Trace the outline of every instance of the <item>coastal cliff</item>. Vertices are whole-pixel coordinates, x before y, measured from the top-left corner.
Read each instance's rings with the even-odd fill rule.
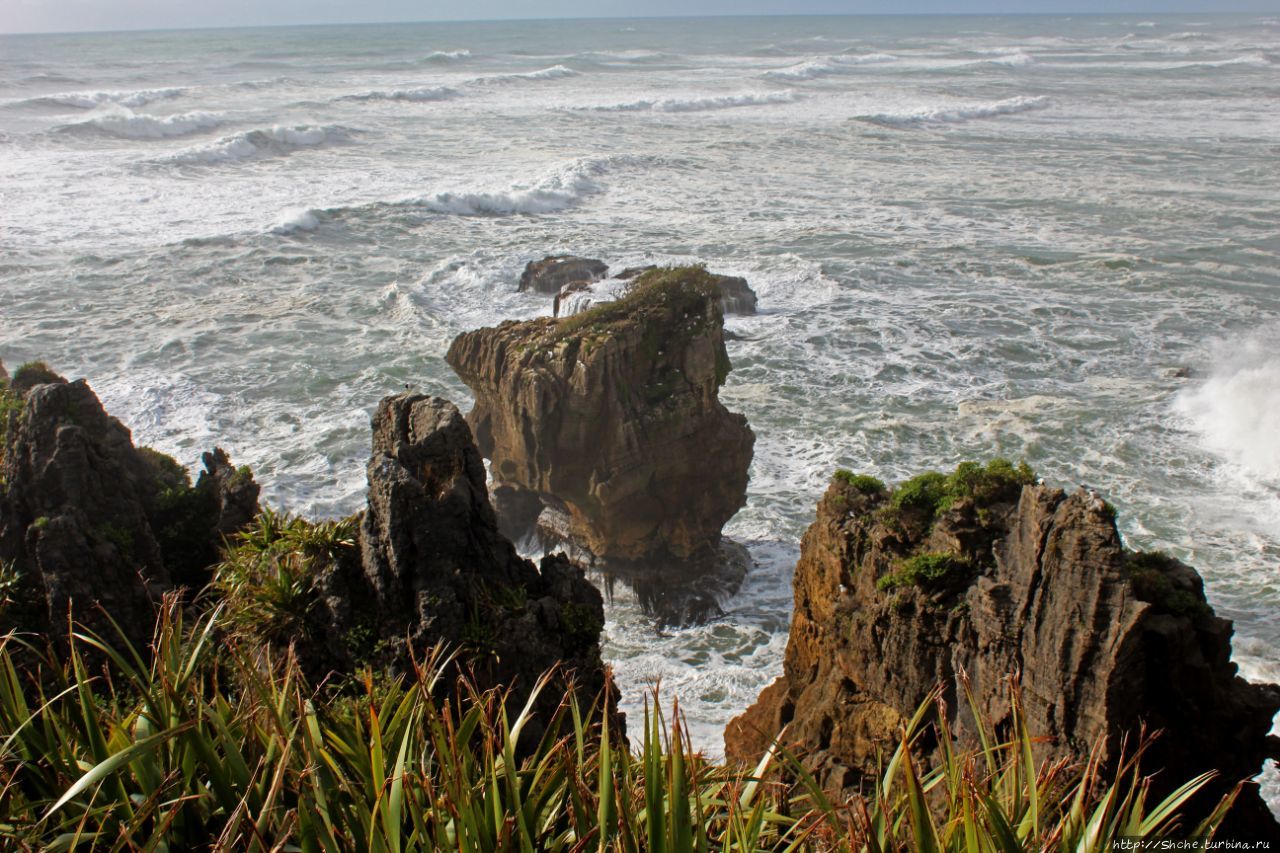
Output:
[[[111,620],[140,648],[151,638],[156,603],[165,592],[180,586],[199,588],[210,580],[222,540],[246,525],[257,511],[258,487],[247,469],[235,469],[220,448],[204,455],[206,469],[193,487],[185,469],[171,458],[148,448],[135,448],[129,430],[106,412],[85,380],[68,381],[39,363],[21,367],[9,381],[1,379],[3,438],[0,460],[0,564],[7,566],[7,605],[0,612],[0,629],[13,628],[43,636],[65,636],[70,616],[108,637],[114,636]]]
[[[38,364],[0,379],[4,408],[0,492],[0,564],[5,567],[0,633],[13,629],[44,637],[65,637],[72,619],[111,640],[118,628],[138,651],[148,648],[162,595],[183,587],[225,607],[227,622],[265,647],[295,651],[300,668],[316,683],[370,666],[404,673],[434,645],[443,642],[482,689],[503,685],[522,704],[540,675],[556,667],[560,691],[544,691],[535,710],[548,720],[567,689],[576,689],[588,703],[612,686],[598,648],[604,619],[602,595],[562,556],[546,557],[539,567],[517,555],[514,546],[499,533],[487,492],[483,463],[462,414],[446,400],[407,393],[383,399],[373,419],[373,453],[368,463],[368,508],[356,517],[336,522],[311,522],[259,509],[257,485],[247,469],[235,469],[220,448],[204,455],[205,470],[195,485],[177,462],[148,448],[135,448],[128,428],[109,415],[85,380],[69,382]]]
[[[744,504],[754,437],[743,416],[727,411],[717,395],[731,367],[724,342],[721,292],[713,277],[700,267],[643,272],[621,298],[563,320],[546,318],[466,332],[455,339],[445,358],[475,394],[476,403],[468,418],[483,456],[489,458],[504,529],[519,538],[537,527],[544,537],[562,540],[616,570],[635,568],[640,576],[663,565],[687,576],[701,573],[697,567],[720,561],[721,528]]]
[[[1280,688],[1245,682],[1230,659],[1231,623],[1212,614],[1196,571],[1165,555],[1129,552],[1116,531],[1113,508],[1092,494],[1036,485],[1029,471],[998,462],[984,468],[968,462],[949,477],[929,473],[889,491],[875,479],[839,472],[819,504],[817,519],[805,534],[793,582],[795,606],[782,676],[725,730],[726,753],[735,760],[754,761],[780,731],[827,787],[836,790],[856,789],[930,690],[941,683],[952,733],[964,743],[977,737],[962,681],[968,677],[976,711],[999,728],[1011,724],[1010,678],[1019,679],[1026,726],[1050,738],[1039,746],[1041,757],[1086,759],[1095,748],[1103,761],[1114,764],[1142,729],[1162,732],[1143,757],[1159,791],[1211,769],[1221,775],[1202,797],[1218,796],[1261,770],[1264,760],[1277,754],[1270,721],[1280,706]],[[1253,785],[1245,785],[1231,817],[1234,832],[1274,839],[1278,829]]]

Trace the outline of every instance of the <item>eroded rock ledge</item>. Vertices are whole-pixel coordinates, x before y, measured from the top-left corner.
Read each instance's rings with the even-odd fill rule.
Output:
[[[709,566],[723,564],[720,530],[744,503],[754,437],[743,416],[726,410],[717,395],[731,367],[724,344],[721,290],[712,275],[697,267],[643,272],[620,299],[563,320],[544,318],[463,333],[451,345],[446,360],[475,394],[476,404],[468,418],[483,456],[489,457],[502,524],[510,536],[521,537],[536,525],[544,537],[568,543],[628,581],[659,581],[663,587],[705,575]]]
[[[169,457],[148,448],[135,448],[129,430],[106,412],[85,380],[69,382],[38,362],[18,369],[10,382],[0,376],[0,436],[0,561],[9,573],[0,630],[14,627],[48,637],[66,636],[69,614],[107,637],[115,636],[108,613],[138,648],[146,647],[154,624],[154,604],[163,593],[178,586],[198,588],[208,582],[223,538],[236,532],[256,514],[259,489],[248,469],[235,469],[220,448],[204,455],[205,470],[193,487],[185,469]]]
[[[1209,769],[1222,774],[1199,804],[1260,772],[1264,759],[1277,753],[1269,731],[1280,702],[1280,687],[1247,683],[1230,660],[1231,623],[1214,615],[1205,600],[1201,578],[1193,569],[1169,557],[1128,551],[1119,539],[1112,508],[1096,496],[1033,484],[1029,472],[998,464],[991,467],[965,466],[949,478],[933,475],[915,479],[890,493],[874,479],[838,474],[819,504],[817,519],[805,535],[793,583],[795,602],[783,675],[725,730],[726,754],[746,762],[756,759],[785,725],[787,743],[804,750],[809,766],[833,789],[855,788],[931,688],[942,683],[953,729],[963,741],[976,736],[959,680],[967,672],[981,712],[998,725],[1011,721],[1007,679],[1019,672],[1029,729],[1053,738],[1041,747],[1043,754],[1083,759],[1097,743],[1107,761],[1116,761],[1126,735],[1135,736],[1141,725],[1165,731],[1144,758],[1144,768],[1159,769],[1154,788],[1165,790]],[[1277,837],[1277,827],[1253,785],[1246,786],[1233,812],[1230,837]]]
[[[518,708],[540,675],[556,666],[560,683],[540,695],[538,720],[548,720],[568,689],[576,689],[586,704],[613,688],[598,647],[604,620],[602,596],[564,556],[545,557],[539,567],[522,558],[499,532],[488,495],[483,463],[462,414],[446,400],[406,393],[382,399],[374,416],[367,510],[350,520],[319,525],[269,513],[259,520],[258,487],[248,469],[236,469],[218,448],[203,457],[206,469],[195,486],[175,460],[146,448],[135,448],[128,428],[107,414],[86,381],[68,382],[42,366],[16,371],[11,384],[0,368],[3,437],[0,467],[0,593],[0,635],[12,629],[49,637],[64,637],[71,619],[113,639],[112,619],[140,653],[146,654],[161,595],[179,587],[202,588],[227,607],[228,620],[264,646],[295,650],[299,664],[315,684],[368,666],[402,672],[439,642],[448,645],[481,688],[506,686]],[[286,607],[250,606],[283,569],[297,573]],[[307,542],[290,544],[285,529],[301,524]],[[213,576],[226,541],[232,548]],[[254,535],[238,540],[234,534],[251,526]],[[540,721],[524,736],[537,740]]]

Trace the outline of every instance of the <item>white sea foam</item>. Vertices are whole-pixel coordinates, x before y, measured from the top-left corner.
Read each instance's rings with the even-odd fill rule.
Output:
[[[433,63],[450,62],[466,59],[471,57],[471,51],[466,49],[461,49],[450,51],[433,51],[422,58],[423,62]]]
[[[272,229],[275,233],[286,234],[301,231],[308,232],[313,231],[319,226],[319,219],[316,211],[306,208],[291,208],[282,212]]]
[[[1010,67],[1023,67],[1031,65],[1035,63],[1035,59],[1031,56],[1024,52],[1017,52],[1013,53],[1005,54],[983,61],[987,64]]]
[[[786,68],[767,71],[762,74],[764,78],[794,81],[810,80],[828,76],[853,73],[861,66],[891,63],[897,60],[895,56],[877,53],[857,56],[833,56],[822,59],[811,60],[793,65]]]
[[[927,107],[899,112],[881,113],[858,116],[865,121],[895,126],[904,126],[933,123],[959,123],[977,119],[989,118],[1026,112],[1046,108],[1051,102],[1044,96],[1020,96],[991,103],[950,106]]]
[[[349,143],[354,132],[351,128],[336,125],[324,126],[305,125],[293,126],[276,126],[268,128],[254,129],[222,137],[207,144],[186,149],[166,158],[166,162],[191,165],[225,163],[274,156],[282,156],[299,149]]]
[[[107,107],[101,112],[80,122],[62,126],[59,130],[70,131],[95,131],[114,136],[132,139],[157,139],[192,135],[218,127],[225,120],[221,114],[205,111],[195,111],[164,116],[136,113],[127,107],[116,104]]]
[[[1263,481],[1280,486],[1280,388],[1280,326],[1272,325],[1249,336],[1217,346],[1211,375],[1201,384],[1182,393],[1175,400],[1175,410],[1186,417],[1208,448]]]
[[[579,72],[560,64],[550,67],[528,72],[492,75],[478,78],[470,82],[477,85],[488,85],[550,80],[578,75]]]
[[[185,94],[187,90],[181,87],[137,90],[106,90],[57,93],[5,102],[5,106],[63,106],[81,109],[91,109],[108,104],[117,104],[127,107],[137,107],[159,100],[175,98]]]
[[[694,112],[791,103],[803,98],[801,94],[788,90],[774,92],[751,92],[728,95],[685,98],[644,99],[636,101],[592,107],[593,110],[630,112],[638,111],[677,112]]]
[[[652,158],[619,155],[613,156],[579,158],[551,169],[529,182],[518,182],[501,189],[478,188],[473,190],[441,192],[414,202],[432,212],[467,216],[501,216],[519,214],[543,214],[556,212],[576,205],[587,197],[602,192],[604,188],[597,179],[616,169],[646,164]]]
[[[456,97],[460,94],[457,89],[445,86],[366,91],[337,97],[335,101],[387,101],[428,102],[445,100]]]

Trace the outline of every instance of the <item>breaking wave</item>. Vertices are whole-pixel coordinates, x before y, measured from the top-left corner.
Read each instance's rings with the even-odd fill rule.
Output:
[[[379,101],[429,102],[449,99],[459,95],[458,90],[445,86],[403,89],[383,90],[375,90],[340,96],[333,100],[338,101],[355,101],[360,102]]]
[[[313,148],[349,143],[355,131],[343,126],[320,126],[302,125],[289,127],[276,125],[270,128],[250,130],[217,139],[207,144],[187,149],[165,158],[166,162],[191,165],[224,163],[286,155],[298,149]]]
[[[55,130],[67,132],[97,132],[128,139],[157,139],[186,136],[203,132],[217,127],[223,123],[224,115],[205,111],[195,111],[165,116],[156,116],[134,112],[126,106],[113,104],[106,111],[80,122],[61,126]]]
[[[1049,98],[1042,96],[1031,97],[1020,96],[991,103],[948,107],[935,107],[895,113],[882,113],[858,116],[861,120],[892,126],[906,126],[931,123],[959,123],[971,120],[995,117],[1026,112],[1041,109],[1049,105]]]
[[[1180,394],[1175,400],[1174,410],[1187,417],[1208,448],[1266,482],[1280,485],[1280,444],[1275,440],[1276,424],[1280,422],[1280,327],[1272,326],[1244,339],[1220,346],[1211,375],[1201,384]]]
[[[858,56],[832,56],[824,59],[808,61],[784,68],[765,72],[761,75],[766,78],[793,81],[811,80],[834,75],[853,73],[860,66],[889,63],[897,61],[897,57],[887,54],[869,54]]]
[[[466,49],[461,49],[450,51],[434,51],[422,57],[421,61],[425,63],[446,63],[466,59],[471,57],[471,51]]]
[[[556,65],[546,68],[528,72],[503,74],[481,77],[469,82],[478,85],[490,85],[556,79],[578,75],[578,72],[564,65]]]
[[[779,92],[751,93],[683,99],[674,98],[660,99],[649,99],[590,108],[601,111],[622,111],[693,112],[790,103],[797,101],[804,96],[789,90]]]
[[[138,107],[154,101],[178,97],[184,94],[187,90],[181,87],[155,89],[114,91],[110,90],[57,93],[7,102],[6,106],[63,106],[81,109],[91,109],[110,104],[116,104],[127,107]]]
[[[605,191],[598,179],[617,169],[640,167],[652,164],[656,158],[639,156],[614,155],[610,156],[579,158],[550,169],[531,182],[519,182],[498,190],[481,189],[443,192],[415,200],[414,204],[436,213],[470,216],[503,216],[521,214],[533,215],[557,212],[575,206],[586,198]]]

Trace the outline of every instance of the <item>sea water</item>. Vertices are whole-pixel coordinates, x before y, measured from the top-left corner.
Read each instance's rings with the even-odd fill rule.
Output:
[[[1202,571],[1213,606],[1236,624],[1235,659],[1247,677],[1280,681],[1280,19],[1251,16],[814,17],[432,24],[0,37],[0,356],[10,367],[35,357],[89,381],[136,437],[191,464],[215,443],[255,469],[269,504],[318,517],[361,508],[371,411],[380,397],[410,386],[469,406],[469,394],[441,359],[452,337],[467,329],[551,313],[549,296],[515,291],[526,261],[566,251],[621,265],[706,262],[713,271],[746,276],[761,297],[758,316],[727,318],[733,367],[721,399],[748,418],[757,436],[747,504],[726,531],[749,548],[755,565],[722,617],[702,626],[658,631],[623,590],[608,605],[606,652],[632,711],[653,682],[680,698],[699,747],[719,752],[721,729],[781,672],[799,539],[837,466],[893,480],[974,457],[1025,459],[1051,483],[1093,487],[1118,506],[1121,530],[1131,547],[1167,549]]]

